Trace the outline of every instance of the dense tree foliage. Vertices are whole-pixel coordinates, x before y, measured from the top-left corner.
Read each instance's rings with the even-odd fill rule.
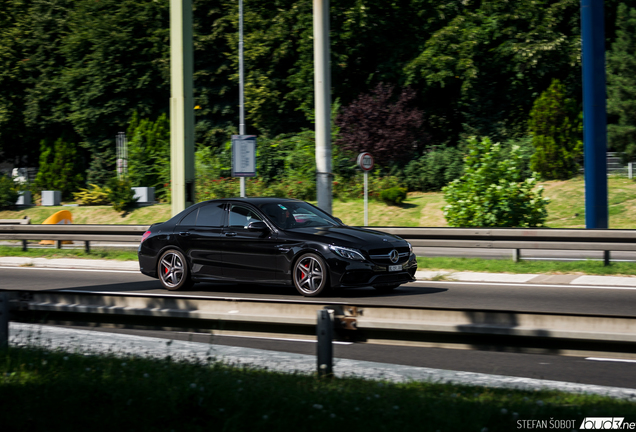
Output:
[[[339,100],[345,113],[363,95],[370,95],[380,83],[399,89],[410,88],[416,95],[412,108],[423,113],[417,136],[429,139],[407,156],[423,163],[432,148],[454,148],[469,135],[491,136],[494,140],[524,139],[533,102],[558,78],[563,84],[565,96],[578,105],[581,101],[580,38],[580,0],[392,0],[331,0],[331,60],[333,101]],[[0,9],[0,161],[36,166],[40,158],[40,141],[54,142],[61,137],[74,145],[85,164],[84,177],[91,183],[104,185],[114,170],[115,135],[128,129],[132,113],[153,122],[169,110],[169,4],[168,0],[3,0]],[[307,138],[313,119],[313,72],[312,3],[306,0],[245,0],[245,48],[247,131],[274,142],[301,133],[300,142]],[[230,134],[237,132],[238,116],[238,8],[235,0],[193,0],[194,14],[195,85],[197,145],[209,148],[210,155],[221,157]],[[610,57],[610,96],[623,101],[610,107],[617,123],[610,142],[617,150],[630,148],[618,136],[625,137],[631,123],[620,115],[632,112],[618,105],[630,103],[629,84],[612,77],[631,75],[632,50],[626,38],[632,33],[629,8],[636,7],[636,0],[605,0],[607,47],[616,42]],[[350,153],[335,152],[334,169],[346,178],[353,178]],[[355,118],[338,124],[343,134],[356,127]],[[388,172],[404,177],[405,164],[393,165]],[[621,31],[616,38],[617,17]]]

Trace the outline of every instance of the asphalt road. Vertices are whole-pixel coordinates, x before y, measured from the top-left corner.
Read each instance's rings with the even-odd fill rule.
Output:
[[[389,294],[380,294],[371,287],[345,290],[328,297],[319,297],[316,302],[332,301],[343,302],[360,306],[384,305],[389,306],[415,306],[462,309],[499,310],[514,312],[544,312],[622,316],[636,317],[636,288],[608,288],[568,285],[555,285],[428,281],[406,284]],[[110,272],[86,270],[60,270],[24,267],[20,268],[0,268],[0,278],[3,287],[17,287],[28,290],[73,289],[104,292],[129,292],[139,294],[148,293],[180,296],[185,295],[224,297],[262,298],[296,300],[301,298],[293,287],[272,287],[252,285],[236,285],[204,283],[196,284],[191,291],[183,292],[170,292],[163,289],[158,281],[135,272]]]
[[[636,289],[608,289],[502,284],[482,284],[439,282],[420,282],[403,286],[390,295],[379,295],[371,287],[346,291],[335,297],[322,298],[316,301],[332,300],[363,305],[420,305],[429,307],[476,308],[521,311],[546,311],[580,313],[596,313],[633,316],[636,302]],[[636,361],[601,361],[588,358],[537,354],[365,344],[335,344],[334,357],[452,370],[630,388],[636,388]],[[133,272],[117,272],[62,270],[31,268],[0,268],[2,287],[18,287],[29,290],[77,289],[102,292],[163,293],[158,281]],[[188,295],[245,297],[252,298],[299,299],[294,288],[232,285],[198,284],[195,291],[182,293]],[[283,340],[267,338],[214,335],[212,342],[218,344],[315,355],[315,342],[307,340]],[[163,338],[210,342],[210,334],[164,331],[101,329],[95,331],[120,332]]]

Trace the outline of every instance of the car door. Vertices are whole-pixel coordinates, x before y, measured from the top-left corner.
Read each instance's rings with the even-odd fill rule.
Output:
[[[223,243],[222,232],[227,216],[226,202],[215,202],[202,205],[196,211],[196,215],[188,214],[177,228],[176,232],[181,244],[188,245],[182,248],[190,259],[192,266],[191,270],[194,277],[221,279],[225,277],[223,261]]]
[[[229,209],[227,226],[223,229],[223,251],[224,275],[228,278],[239,281],[256,281],[272,283],[276,281],[276,257],[279,253],[276,241],[276,235],[272,230],[260,231],[253,231],[248,228],[250,222],[263,221],[262,216],[249,206],[241,204],[231,204]]]

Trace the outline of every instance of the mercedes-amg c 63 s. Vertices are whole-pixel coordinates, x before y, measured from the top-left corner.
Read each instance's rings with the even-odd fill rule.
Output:
[[[153,225],[143,236],[138,252],[141,272],[159,279],[167,290],[186,289],[196,282],[206,281],[245,282],[280,285],[294,285],[303,296],[317,296],[332,288],[371,286],[380,291],[389,291],[404,283],[413,281],[417,263],[410,244],[400,237],[372,230],[346,226],[338,219],[310,204],[300,200],[273,198],[232,198],[207,201],[193,205],[166,222]]]

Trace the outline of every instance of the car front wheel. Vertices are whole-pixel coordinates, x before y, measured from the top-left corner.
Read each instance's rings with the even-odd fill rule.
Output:
[[[161,255],[158,264],[158,275],[163,287],[169,290],[177,290],[190,287],[192,284],[186,259],[180,251],[174,250],[168,250]]]
[[[312,253],[308,253],[303,255],[297,260],[293,270],[293,281],[296,288],[303,296],[313,297],[321,294],[326,291],[328,284],[328,272],[324,260],[318,255]]]

